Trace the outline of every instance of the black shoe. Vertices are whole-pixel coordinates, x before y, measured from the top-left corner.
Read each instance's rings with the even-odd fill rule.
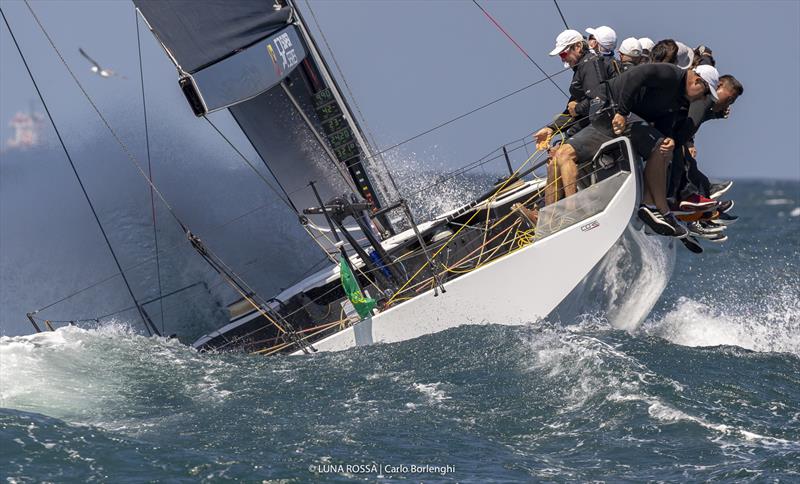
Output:
[[[718,211],[721,213],[725,213],[730,211],[733,207],[735,203],[733,200],[728,200],[724,201],[720,201],[716,209]]]
[[[713,224],[724,226],[730,225],[736,222],[739,217],[737,216],[722,212],[723,213],[719,213],[718,217],[709,221]]]
[[[721,234],[718,234],[712,238],[707,239],[711,242],[718,243],[722,243],[728,240],[728,236],[723,233],[719,233]]]
[[[697,254],[701,254],[703,252],[703,248],[695,238],[691,236],[689,236],[682,239],[680,239],[683,244],[687,249],[693,253]]]
[[[665,236],[675,236],[676,233],[673,227],[657,209],[648,207],[645,205],[640,205],[637,213],[640,219],[657,234]]]
[[[714,238],[721,234],[725,230],[725,226],[713,226],[709,224],[703,224],[700,222],[690,222],[687,226],[689,232],[692,236],[710,239]]]
[[[686,238],[689,234],[689,232],[685,226],[676,218],[674,214],[668,213],[669,214],[663,215],[663,219],[668,223],[669,223],[673,230],[673,236],[677,238],[682,239]]]
[[[729,190],[733,186],[733,181],[726,181],[728,182],[717,183],[711,184],[709,192],[710,193],[708,198],[717,199]]]

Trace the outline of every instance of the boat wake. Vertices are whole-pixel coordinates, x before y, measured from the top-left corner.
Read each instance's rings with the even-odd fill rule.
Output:
[[[603,258],[559,306],[553,316],[564,322],[569,323],[587,314],[600,315],[615,328],[634,331],[644,322],[661,296],[670,279],[675,263],[675,250],[668,238],[647,235],[641,230],[628,226],[624,234]]]

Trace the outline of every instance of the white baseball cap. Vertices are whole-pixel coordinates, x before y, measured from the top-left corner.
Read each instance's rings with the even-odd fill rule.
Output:
[[[553,56],[558,55],[565,50],[570,46],[576,43],[581,42],[584,40],[582,36],[578,31],[574,30],[566,30],[557,35],[555,47],[548,55]]]
[[[677,65],[682,69],[687,69],[691,67],[694,57],[694,52],[691,48],[684,44],[680,42],[675,42],[678,47],[677,56]]]
[[[651,51],[655,45],[654,41],[649,38],[644,37],[646,38],[642,38],[638,39],[642,49],[644,50]]]
[[[586,32],[594,36],[600,46],[607,51],[612,51],[616,49],[617,39],[616,32],[611,28],[607,26],[602,26],[595,28],[587,28]]]
[[[718,100],[717,90],[719,82],[719,73],[715,67],[708,65],[699,65],[692,70],[708,84],[712,98],[716,101]]]
[[[620,54],[623,54],[632,57],[640,57],[642,54],[642,47],[639,41],[635,38],[631,37],[632,38],[626,38],[621,44],[619,50]]]

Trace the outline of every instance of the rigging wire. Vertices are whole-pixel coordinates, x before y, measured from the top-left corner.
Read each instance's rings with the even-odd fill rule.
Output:
[[[570,29],[569,28],[568,24],[561,10],[557,0],[553,0],[559,14],[563,22],[566,29]]]
[[[89,195],[65,144],[62,137],[29,66],[26,59],[23,54],[20,46],[11,28],[4,11],[0,8],[0,12],[23,62],[26,69],[45,110],[78,183],[114,261],[126,286],[127,290],[135,305],[138,313],[149,335],[155,334],[161,336],[160,332],[144,314],[122,269],[121,265],[117,256],[102,224],[92,201]]]
[[[280,189],[280,193],[272,184],[258,169],[233,143],[211,120],[207,115],[203,117],[209,124],[226,142],[252,170],[278,197],[282,201],[299,217],[300,213],[281,183],[277,182],[277,178],[267,163],[263,163],[276,181]]]
[[[142,50],[141,46],[138,9],[134,8],[135,22],[137,37],[137,42],[141,90],[147,159],[148,175],[152,181],[152,169],[149,134],[146,97],[143,73]],[[149,187],[153,231],[154,249],[156,266],[157,280],[161,321],[161,328],[162,334],[165,330],[164,313],[164,301],[161,297],[163,293],[162,279],[161,275],[156,214],[155,197],[152,187]]]
[[[468,116],[526,90],[543,82],[549,80],[571,69],[569,68],[564,68],[552,74],[540,79],[475,108],[469,111],[441,123],[431,128],[425,130],[413,136],[381,150],[367,158],[380,155],[384,153],[392,150],[455,122]]]
[[[473,2],[484,14],[507,38],[540,70],[566,98],[570,96],[552,79],[552,76],[548,76],[542,67],[537,63],[533,59],[517,41],[491,16],[476,0],[472,0]]]

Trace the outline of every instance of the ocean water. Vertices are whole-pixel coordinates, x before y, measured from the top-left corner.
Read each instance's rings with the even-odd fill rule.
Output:
[[[522,327],[463,327],[406,342],[303,357],[260,357],[234,353],[201,355],[176,341],[140,336],[121,320],[95,329],[61,328],[57,332],[0,338],[0,474],[9,482],[71,482],[214,481],[227,480],[299,482],[338,481],[409,481],[510,482],[582,480],[633,481],[800,481],[800,182],[739,182],[732,191],[741,220],[729,229],[729,243],[708,246],[701,257],[680,249],[675,272],[661,300],[644,324],[630,332],[613,328],[601,314],[584,315],[568,322],[538,321]]]

